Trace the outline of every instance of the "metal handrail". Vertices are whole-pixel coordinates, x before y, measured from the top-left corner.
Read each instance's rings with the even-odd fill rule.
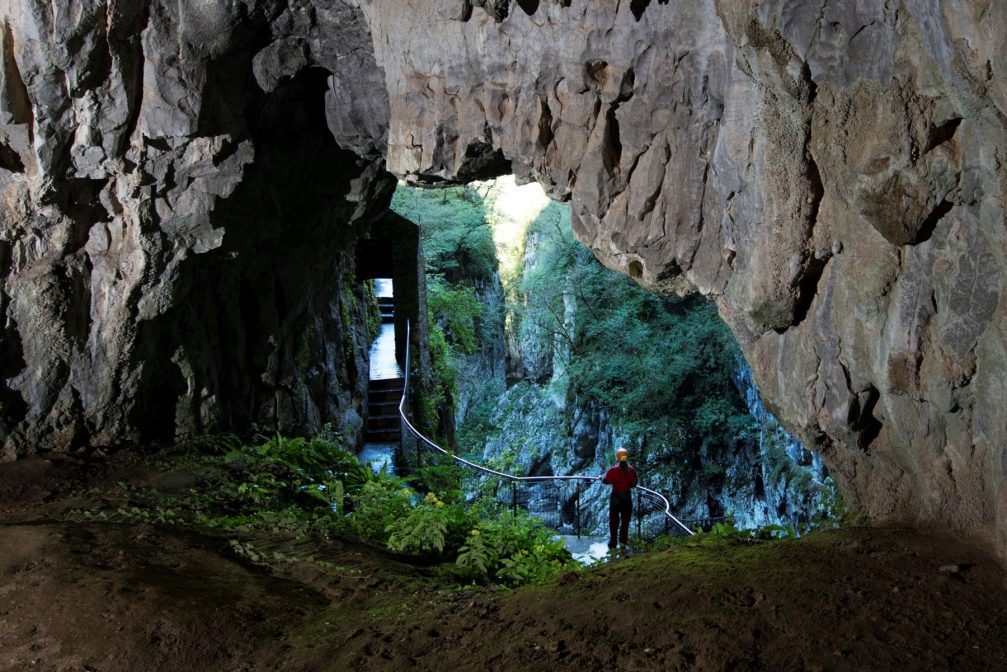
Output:
[[[496,470],[458,456],[429,439],[418,430],[409,419],[406,412],[406,405],[410,382],[410,350],[411,344],[410,321],[406,321],[406,345],[403,392],[398,407],[403,430],[407,430],[417,439],[433,450],[450,458],[455,462],[476,471],[515,483],[529,483],[553,481],[579,481],[593,483],[598,482],[600,477],[578,476],[519,476]],[[667,517],[667,522],[672,524],[677,534],[691,536],[695,533],[671,513],[670,502],[660,493],[652,489],[637,485],[638,491],[658,500],[664,507],[663,511],[657,511]]]

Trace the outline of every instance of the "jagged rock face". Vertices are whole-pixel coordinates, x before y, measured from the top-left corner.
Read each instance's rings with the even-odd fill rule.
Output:
[[[4,210],[0,262],[4,274],[0,430],[56,446],[70,433],[115,435],[151,420],[142,402],[145,377],[170,375],[179,391],[199,378],[171,359],[192,329],[207,362],[231,361],[230,376],[246,382],[273,366],[261,361],[247,370],[223,354],[230,338],[172,317],[179,307],[234,301],[236,284],[215,288],[216,269],[236,251],[238,274],[265,264],[288,270],[285,247],[339,246],[318,232],[336,225],[320,213],[343,204],[342,222],[366,220],[367,204],[381,204],[382,167],[416,181],[467,180],[512,169],[573,205],[576,233],[606,263],[659,292],[698,290],[713,297],[741,342],[769,408],[827,459],[855,506],[877,518],[943,522],[985,538],[1007,555],[1007,422],[1004,418],[1004,216],[1007,89],[1007,4],[985,1],[879,3],[708,0],[701,2],[547,0],[372,0],[76,2],[53,17],[51,3],[4,1],[1,161]],[[299,203],[309,222],[274,212],[294,188],[288,162],[325,160],[283,143],[276,127],[253,124],[262,105],[298,82],[314,67],[329,72],[325,120],[338,146],[368,160],[348,168],[343,158],[304,172],[335,187]],[[309,304],[278,306],[266,334],[292,333],[292,320],[324,313],[325,292],[303,278],[310,290],[285,294]],[[218,406],[248,405],[247,391],[215,383],[206,387]]]
[[[400,174],[456,179],[496,148],[523,174],[574,206],[576,234],[606,263],[658,291],[700,291],[714,297],[742,345],[771,409],[827,458],[856,507],[877,518],[936,521],[974,532],[1007,550],[1007,427],[1003,418],[1005,344],[1002,269],[1006,268],[1004,226],[1007,5],[987,2],[935,3],[741,2],[516,2],[505,17],[447,1],[421,12],[422,3],[363,2],[390,97],[387,168]]]
[[[355,9],[343,6],[306,17],[307,8],[280,11],[276,3],[37,1],[1,1],[3,65],[0,81],[0,271],[3,281],[0,296],[0,459],[38,450],[134,443],[210,429],[247,429],[252,423],[293,433],[331,423],[354,430],[361,426],[358,410],[367,390],[365,309],[353,278],[352,244],[372,216],[382,210],[395,184],[371,156],[338,147],[325,119],[326,95],[334,105],[368,81],[362,76],[332,92],[327,85],[335,66],[366,57],[370,38]],[[388,109],[381,96],[359,97],[360,105]],[[285,38],[274,43],[269,20],[276,21]]]

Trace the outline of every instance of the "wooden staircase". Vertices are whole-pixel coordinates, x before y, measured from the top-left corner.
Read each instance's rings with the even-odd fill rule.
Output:
[[[378,303],[382,319],[382,323],[394,323],[394,314],[395,302],[394,297],[378,297]]]
[[[369,381],[368,398],[368,418],[365,439],[367,443],[398,443],[400,439],[400,420],[398,412],[398,407],[404,388],[404,378],[389,378]]]

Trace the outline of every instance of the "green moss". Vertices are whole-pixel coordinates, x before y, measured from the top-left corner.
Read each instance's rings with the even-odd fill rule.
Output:
[[[375,290],[375,285],[373,280],[368,280],[362,284],[362,289],[363,301],[366,308],[366,319],[367,325],[368,341],[372,342],[381,332],[382,318],[379,304]]]
[[[433,319],[432,314],[428,314],[429,334],[429,349],[433,378],[422,388],[419,404],[420,423],[427,434],[437,440],[444,440],[438,429],[445,405],[452,404],[456,393],[455,374],[450,362],[450,352],[443,330]]]

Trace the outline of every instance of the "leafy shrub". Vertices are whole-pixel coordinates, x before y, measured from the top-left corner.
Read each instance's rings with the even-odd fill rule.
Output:
[[[159,468],[193,475],[196,480],[186,493],[165,493],[153,488],[134,490],[121,483],[112,495],[120,493],[127,503],[114,512],[98,511],[87,515],[121,517],[186,525],[194,524],[233,531],[256,529],[301,533],[313,532],[325,535],[344,527],[341,514],[347,510],[348,494],[360,488],[368,473],[352,454],[342,448],[342,437],[327,428],[314,438],[289,438],[278,435],[269,437],[259,436],[245,445],[234,434],[212,434],[196,437],[181,444],[182,452],[159,460]]]
[[[449,517],[444,502],[431,492],[405,516],[397,519],[385,528],[389,535],[387,543],[388,548],[394,551],[416,554],[428,553],[435,551],[439,553],[444,551],[448,530]]]
[[[564,547],[562,541],[554,537],[541,522],[522,512],[516,515],[503,515],[496,519],[485,520],[472,530],[459,552],[456,564],[468,578],[480,582],[492,582],[508,585],[520,585],[526,583],[544,581],[561,573],[578,567]]]
[[[447,282],[442,275],[428,275],[427,280],[427,303],[432,315],[444,333],[446,341],[461,354],[471,354],[479,351],[478,333],[482,309],[475,291],[472,287],[461,285],[453,285]]]
[[[415,471],[411,477],[411,481],[417,490],[426,493],[439,493],[440,499],[447,503],[460,503],[464,500],[463,483],[463,470],[453,461],[442,464],[421,467]]]
[[[867,521],[862,514],[855,513],[849,510],[844,497],[834,481],[829,481],[824,489],[824,495],[821,506],[812,518],[812,528],[827,528],[863,525]]]
[[[241,441],[239,437],[232,433],[208,433],[196,436],[189,439],[182,444],[185,449],[208,455],[220,455],[229,453],[241,447]]]
[[[335,497],[340,480],[355,481],[361,478],[362,467],[353,455],[341,448],[339,436],[329,433],[310,438],[260,437],[258,442],[232,450],[225,458],[227,462],[241,465],[243,478],[234,491],[238,498],[259,508],[274,508],[290,504],[324,506],[330,509],[337,504]]]
[[[351,527],[358,536],[383,544],[387,542],[390,534],[389,529],[397,519],[406,517],[411,513],[416,493],[405,485],[402,480],[391,476],[385,476],[367,481],[353,499],[353,510],[349,517]]]

